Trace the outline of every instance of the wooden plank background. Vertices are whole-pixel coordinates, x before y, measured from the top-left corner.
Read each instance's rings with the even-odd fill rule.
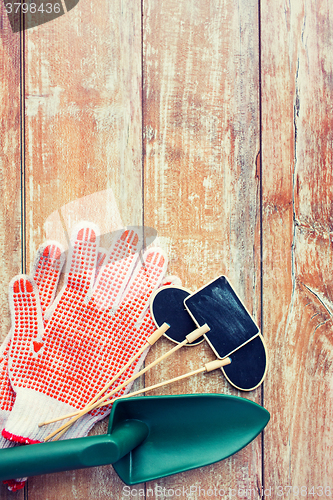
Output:
[[[0,154],[1,194],[0,216],[2,339],[10,327],[7,300],[8,281],[18,272],[28,270],[36,249],[46,236],[45,221],[67,204],[109,189],[114,193],[123,224],[154,227],[170,258],[169,272],[180,275],[184,286],[194,290],[219,274],[226,274],[260,326],[268,345],[270,366],[264,386],[251,393],[241,393],[231,388],[219,373],[199,377],[158,393],[220,392],[248,397],[269,409],[272,418],[264,433],[241,452],[221,463],[131,488],[131,498],[170,498],[171,492],[181,487],[192,500],[204,498],[210,488],[224,489],[227,495],[215,498],[333,498],[332,277],[332,263],[333,49],[333,8],[329,2],[300,0],[260,2],[253,0],[142,0],[82,0],[66,15],[25,32],[13,34],[1,3],[0,76]],[[1,485],[0,498],[26,500],[122,499],[130,497],[110,465],[94,469],[30,478],[24,490],[13,494]],[[193,369],[214,356],[205,345],[186,349],[145,377],[147,385]],[[166,339],[150,351],[149,362],[171,346]],[[69,229],[76,216],[70,209],[65,221]],[[92,432],[105,432],[107,424],[103,421]]]
[[[308,487],[308,492],[314,487],[314,496],[308,493],[308,498],[317,498],[320,494],[332,497],[333,460],[332,423],[333,406],[332,389],[332,250],[332,82],[333,60],[332,56],[333,14],[332,4],[325,2],[275,2],[262,10],[262,42],[262,114],[263,256],[263,307],[265,332],[271,355],[271,365],[265,386],[265,405],[272,415],[272,421],[265,434],[265,484],[270,485],[290,485],[296,488]]]

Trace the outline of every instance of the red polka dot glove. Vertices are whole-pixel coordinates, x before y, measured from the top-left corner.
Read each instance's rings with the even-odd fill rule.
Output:
[[[53,301],[64,260],[63,248],[54,242],[47,242],[38,249],[32,269],[31,275],[38,286],[41,304],[42,316]],[[2,430],[14,405],[15,398],[15,394],[10,383],[8,372],[8,356],[12,339],[12,329],[7,336],[0,349],[0,425]],[[6,482],[10,491],[15,491],[22,488],[25,482],[24,480],[12,480]],[[9,441],[1,436],[0,439],[0,448],[5,448],[13,446],[13,442]]]
[[[9,372],[12,385],[16,393],[15,403],[3,431],[3,436],[17,442],[32,443],[41,441],[60,424],[38,428],[39,423],[83,408],[145,343],[152,331],[148,313],[149,299],[153,291],[160,285],[166,271],[167,261],[161,249],[152,247],[142,255],[142,242],[133,230],[124,231],[119,239],[111,246],[94,284],[98,243],[98,228],[86,222],[73,233],[66,269],[66,277],[63,289],[45,316],[47,320],[44,328],[41,311],[40,300],[35,282],[27,276],[14,279],[10,287],[11,307],[13,322],[13,338],[9,354]],[[93,424],[109,412],[111,408],[105,408],[79,419],[67,434],[66,438],[86,435]],[[132,375],[142,362],[141,357],[116,381],[117,385]]]

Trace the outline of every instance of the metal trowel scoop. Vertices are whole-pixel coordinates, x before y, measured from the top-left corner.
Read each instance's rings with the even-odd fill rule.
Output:
[[[192,394],[194,395],[141,397],[118,400],[114,403],[110,416],[108,434],[23,446],[0,450],[0,479],[5,480],[20,477],[112,464],[120,477],[126,484],[131,485],[159,478],[217,462],[235,453],[252,441],[265,427],[270,417],[268,411],[251,401],[233,396],[217,394]]]

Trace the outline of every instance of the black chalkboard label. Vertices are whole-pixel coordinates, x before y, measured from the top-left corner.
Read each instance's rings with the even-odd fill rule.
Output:
[[[187,309],[199,327],[207,323],[211,330],[205,334],[205,337],[218,357],[222,359],[227,356],[259,334],[259,330],[241,301],[229,283],[225,276],[221,276],[213,281],[185,299],[184,303]]]

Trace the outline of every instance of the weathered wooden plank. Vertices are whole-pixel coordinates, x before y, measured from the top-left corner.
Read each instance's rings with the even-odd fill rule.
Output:
[[[21,202],[21,190],[20,186],[21,172],[21,145],[20,122],[20,34],[13,34],[3,4],[1,10],[1,33],[0,42],[1,86],[0,131],[1,143],[0,166],[2,201],[0,209],[1,278],[1,310],[6,313],[1,315],[1,339],[6,336],[10,327],[8,300],[8,284],[12,277],[21,271],[21,238],[20,234]]]
[[[333,409],[332,386],[332,252],[331,245],[332,217],[332,73],[333,8],[329,2],[278,2],[262,5],[262,25],[263,157],[263,236],[264,258],[263,289],[264,302],[263,307],[265,332],[273,359],[265,388],[265,406],[271,411],[272,420],[265,435],[265,486],[272,488],[272,497],[276,497],[278,491],[286,495],[288,485],[296,489],[291,494],[312,498],[332,495],[332,417]]]
[[[1,283],[0,292],[1,316],[1,343],[9,331],[11,322],[9,313],[8,294],[8,284],[12,277],[22,271],[21,246],[21,189],[20,185],[21,175],[21,142],[20,109],[21,74],[20,69],[21,37],[19,33],[13,34],[2,2],[0,8],[0,71],[1,75],[0,84],[0,139],[1,143],[0,162],[1,198],[0,213],[0,240],[1,262]],[[4,500],[15,498],[19,500],[24,498],[24,491],[10,493],[5,485],[0,484],[0,498]]]
[[[146,0],[143,5],[144,66],[143,116],[144,120],[145,176],[145,223],[156,228],[170,256],[170,272],[178,274],[186,287],[194,290],[220,274],[227,275],[257,321],[260,316],[260,269],[259,178],[256,159],[259,151],[258,50],[258,17],[257,2],[205,1],[192,2],[162,1]],[[251,490],[253,498],[259,498],[261,486],[261,443],[259,438],[239,454],[220,464],[149,483],[147,487],[152,489],[152,498],[158,497],[158,488],[175,489],[192,486],[191,498],[202,498],[204,490],[225,488],[228,499],[235,491]],[[146,374],[146,385],[183,373],[201,365],[204,360],[213,359],[213,354],[206,345],[183,350],[152,373]],[[220,373],[214,373],[159,391],[162,393],[223,392],[236,393],[224,380]],[[164,340],[151,350],[149,360],[170,348],[170,341]],[[260,390],[246,396],[260,402]]]
[[[26,74],[27,168],[27,198],[32,201],[27,213],[31,234],[39,240],[43,234],[42,226],[47,216],[68,202],[107,188],[112,188],[120,205],[124,224],[141,224],[141,159],[140,52],[140,7],[137,2],[129,4],[103,2],[98,8],[91,2],[84,2],[61,18],[27,32],[26,51],[27,55]]]
[[[45,237],[45,222],[51,214],[55,221],[57,212],[69,231],[82,212],[80,203],[63,209],[64,205],[103,190],[113,189],[124,224],[142,225],[141,144],[141,13],[140,2],[95,2],[82,0],[71,12],[55,20],[26,32],[26,135],[27,255],[30,262],[37,247]],[[122,498],[122,484],[111,467],[88,470],[29,479],[28,497],[35,500],[87,498],[102,499],[107,497]],[[109,218],[112,203],[107,202],[103,208],[105,219]],[[93,432],[106,431],[105,423],[98,426]],[[93,213],[96,206],[87,198]]]

